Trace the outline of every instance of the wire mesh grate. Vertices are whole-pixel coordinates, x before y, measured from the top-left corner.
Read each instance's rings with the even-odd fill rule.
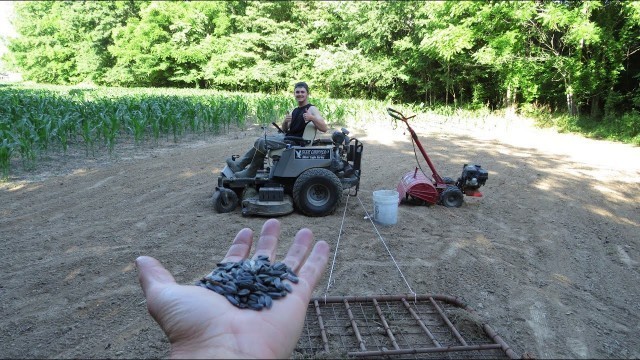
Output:
[[[360,297],[351,296],[341,297],[313,298],[309,304],[302,335],[291,357],[296,358],[382,358],[405,359],[443,358],[468,359],[501,359],[518,358],[518,356],[490,326],[483,323],[474,311],[457,298],[444,295],[384,295],[382,296]]]

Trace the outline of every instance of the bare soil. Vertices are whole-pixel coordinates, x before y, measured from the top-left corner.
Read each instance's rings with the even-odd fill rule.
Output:
[[[440,119],[421,119],[414,126],[441,176],[458,177],[464,163],[480,164],[490,172],[483,198],[467,198],[461,208],[400,205],[397,225],[374,227],[365,216],[373,210],[372,191],[395,188],[402,175],[416,168],[416,161],[408,132],[387,122],[366,125],[350,124],[351,133],[365,144],[361,187],[357,196],[346,196],[334,216],[311,218],[295,213],[281,218],[283,232],[278,255],[283,255],[298,228],[308,227],[332,245],[331,261],[315,295],[440,294],[460,296],[520,354],[529,353],[539,358],[640,358],[640,186],[640,148],[537,129],[523,122],[486,119],[472,124]],[[46,155],[33,170],[16,169],[10,180],[0,184],[0,352],[0,358],[154,358],[167,356],[169,345],[162,332],[147,313],[133,260],[141,254],[157,257],[181,283],[190,283],[209,272],[224,255],[235,234],[245,226],[258,232],[265,218],[241,216],[240,212],[217,214],[210,203],[217,177],[227,155],[243,153],[261,132],[256,127],[215,136],[194,136],[177,143],[136,146],[124,144],[113,154],[86,157],[82,148],[63,155]],[[422,167],[431,175],[422,157],[418,154]]]

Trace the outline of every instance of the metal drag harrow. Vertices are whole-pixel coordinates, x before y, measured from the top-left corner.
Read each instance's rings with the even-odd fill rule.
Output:
[[[519,357],[489,325],[482,323],[475,311],[462,302],[459,298],[445,295],[411,295],[352,296],[341,296],[321,297],[312,299],[309,305],[302,335],[291,358],[382,358],[405,359],[413,358],[500,359],[515,359]]]

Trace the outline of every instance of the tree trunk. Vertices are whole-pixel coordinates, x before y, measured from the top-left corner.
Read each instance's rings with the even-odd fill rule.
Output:
[[[448,106],[449,94],[449,89],[450,71],[450,67],[448,62],[447,64],[447,74],[445,88],[445,106]]]
[[[517,91],[514,87],[513,89],[511,84],[507,85],[507,90],[505,100],[505,108],[507,115],[511,115],[515,114],[517,106],[516,105],[516,97]]]
[[[451,89],[453,101],[454,108],[457,107],[457,100],[455,91],[455,87],[453,86],[452,85]]]
[[[591,99],[591,118],[597,121],[600,121],[602,117],[602,112],[600,108],[600,96],[598,95],[593,95]]]
[[[511,97],[511,85],[507,85],[506,93],[505,96],[504,101],[504,105],[505,109],[509,109],[511,105],[511,101],[510,103]]]
[[[569,115],[572,116],[572,117],[577,115],[577,112],[574,100],[574,97],[572,93],[568,92],[567,92],[566,96],[567,100],[567,107]]]
[[[571,84],[570,75],[568,75],[565,79],[566,99],[568,114],[573,117],[577,115],[577,110],[576,108],[574,96]]]
[[[424,96],[424,100],[425,104],[429,104],[429,106],[432,106],[431,99],[430,89],[429,82],[430,81],[429,77],[425,74],[423,78],[424,88],[425,93]]]

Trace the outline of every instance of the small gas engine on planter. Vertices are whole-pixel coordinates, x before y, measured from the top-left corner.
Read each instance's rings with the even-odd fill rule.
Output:
[[[455,186],[462,190],[463,193],[468,196],[477,196],[474,194],[479,193],[478,189],[485,184],[488,177],[488,172],[479,165],[472,165],[464,164],[462,173],[456,182]]]

